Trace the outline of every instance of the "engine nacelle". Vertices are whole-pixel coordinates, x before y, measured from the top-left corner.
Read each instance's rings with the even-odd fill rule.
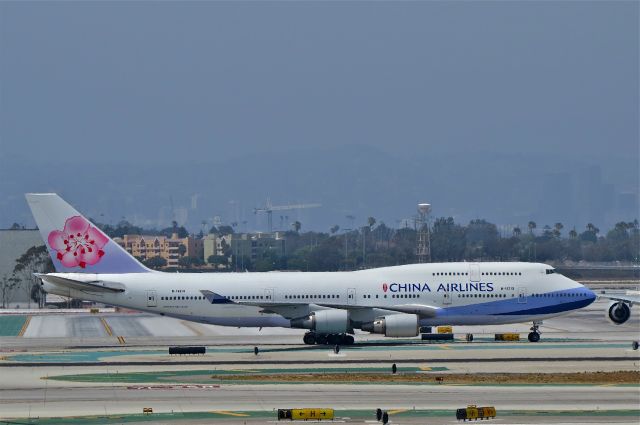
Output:
[[[413,314],[395,314],[393,315],[376,318],[373,322],[364,324],[362,326],[362,330],[367,331],[372,333],[383,334],[387,337],[411,337],[419,335],[419,319],[417,315]]]
[[[630,307],[627,303],[615,301],[609,304],[607,311],[607,316],[609,320],[615,324],[619,325],[624,323],[630,318],[631,312]]]
[[[319,310],[306,317],[291,320],[291,328],[297,328],[310,329],[321,334],[336,334],[349,332],[351,329],[348,310],[329,309],[327,310]]]

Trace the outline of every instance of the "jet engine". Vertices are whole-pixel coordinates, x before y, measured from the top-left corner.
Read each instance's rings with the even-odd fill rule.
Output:
[[[628,304],[621,301],[614,301],[609,304],[607,311],[607,316],[612,323],[619,325],[624,323],[630,318],[631,312],[630,307]]]
[[[413,314],[395,314],[393,315],[376,318],[372,323],[366,323],[362,325],[362,330],[367,331],[372,333],[383,334],[387,337],[411,337],[419,335],[419,319],[417,315]]]
[[[308,316],[291,320],[291,328],[297,328],[310,329],[320,334],[337,334],[350,332],[351,328],[348,311],[335,309],[330,309],[326,310],[321,310],[313,312]]]

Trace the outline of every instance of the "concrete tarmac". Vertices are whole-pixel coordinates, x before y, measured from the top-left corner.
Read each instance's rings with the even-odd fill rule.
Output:
[[[303,331],[284,329],[242,329],[214,327],[143,314],[130,314],[33,316],[22,337],[0,337],[0,397],[0,418],[15,418],[139,413],[143,407],[153,407],[155,412],[264,411],[286,407],[324,406],[339,409],[456,409],[469,403],[493,405],[499,410],[523,411],[518,420],[500,419],[500,423],[640,423],[640,385],[540,385],[334,384],[225,384],[216,385],[168,380],[158,383],[78,382],[43,379],[51,376],[94,373],[115,375],[133,372],[176,371],[230,369],[308,368],[313,367],[347,369],[375,365],[385,369],[395,362],[407,366],[440,368],[440,374],[473,373],[559,373],[566,372],[640,370],[640,352],[631,349],[631,341],[639,339],[640,309],[634,307],[632,320],[618,327],[604,319],[607,302],[599,301],[580,311],[544,322],[541,343],[496,343],[491,341],[494,332],[519,332],[525,340],[530,324],[454,328],[459,336],[472,331],[477,339],[472,343],[416,344],[416,340],[403,342],[360,333],[356,338],[361,344],[343,348],[337,355],[328,347],[311,347],[300,344]],[[168,356],[167,345],[208,345],[206,356]],[[595,411],[638,411],[636,416],[572,417],[570,412]],[[558,417],[536,416],[538,410],[558,411]],[[392,423],[425,423],[413,418],[402,418]],[[434,418],[428,423],[453,423],[456,419]],[[210,423],[186,418],[178,423]],[[253,354],[254,345],[260,346],[259,356]],[[123,345],[116,338],[124,335],[127,342]]]
[[[604,410],[637,409],[640,404],[640,391],[624,387],[608,386],[465,386],[431,385],[342,385],[309,384],[257,385],[222,385],[218,388],[187,388],[177,385],[159,389],[148,386],[123,385],[82,387],[67,387],[50,382],[40,389],[25,389],[7,388],[0,390],[0,409],[3,417],[50,416],[68,416],[94,414],[121,414],[141,411],[143,407],[152,407],[155,412],[229,410],[269,410],[286,407],[325,406],[337,409],[421,409],[456,409],[471,404],[495,406],[499,410]]]

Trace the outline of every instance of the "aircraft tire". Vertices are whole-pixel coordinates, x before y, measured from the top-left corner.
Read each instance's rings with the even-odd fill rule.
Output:
[[[528,334],[528,338],[529,342],[538,342],[540,339],[540,334],[536,332],[532,332]]]
[[[316,343],[316,336],[315,334],[311,332],[307,332],[304,336],[303,338],[303,342],[308,345],[315,345]]]
[[[350,335],[346,334],[342,334],[340,337],[340,341],[341,345],[353,345],[354,343],[354,337]]]
[[[315,340],[316,338],[316,344],[322,345],[326,345],[328,343],[327,336],[328,335],[322,334],[317,334]]]
[[[332,345],[337,345],[341,343],[341,335],[335,334],[331,334],[327,335],[327,344]]]

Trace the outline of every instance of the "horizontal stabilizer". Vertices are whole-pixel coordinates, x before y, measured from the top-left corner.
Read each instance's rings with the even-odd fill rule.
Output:
[[[35,273],[36,276],[45,282],[59,286],[71,288],[76,290],[92,292],[125,292],[125,286],[116,282],[109,282],[100,280],[88,281],[81,281],[62,277],[50,274],[45,274]]]

